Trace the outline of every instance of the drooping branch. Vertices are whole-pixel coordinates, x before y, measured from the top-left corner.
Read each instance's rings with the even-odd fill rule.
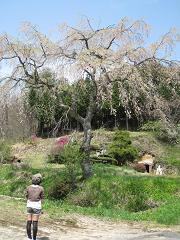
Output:
[[[75,119],[82,124],[84,123],[84,118],[80,116],[74,108],[69,106],[62,103],[61,102],[59,106],[63,108],[63,109],[67,111],[70,116]]]

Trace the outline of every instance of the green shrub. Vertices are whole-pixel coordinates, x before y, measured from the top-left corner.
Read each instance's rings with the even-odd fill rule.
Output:
[[[60,154],[60,152],[64,149],[57,147],[59,146],[53,146],[50,151],[49,155],[48,156],[48,163],[55,163],[62,164],[62,161],[60,157],[61,157]]]
[[[125,205],[125,209],[126,209],[132,212],[135,212],[147,210],[149,207],[147,203],[148,197],[147,192],[146,194],[144,184],[143,182],[139,183],[136,181],[131,181],[133,180],[132,178],[129,182],[125,183],[127,193],[125,193],[126,197]]]
[[[73,189],[72,190],[72,186],[71,184],[67,182],[62,180],[63,181],[55,182],[54,183],[47,191],[47,194],[49,199],[59,200],[60,199],[64,199]]]
[[[164,142],[171,143],[176,143],[178,138],[178,127],[176,127],[171,123],[168,121],[164,121],[158,120],[160,121],[149,121],[143,125],[140,129],[144,131],[152,131],[154,132],[156,137],[160,140]]]
[[[81,165],[81,163],[84,157],[84,155],[81,151],[80,149],[80,145],[76,144],[69,144],[63,147],[65,148],[59,154],[61,159],[65,166],[65,170],[66,180],[74,185],[76,184],[77,178],[80,173]]]
[[[0,141],[0,163],[6,163],[10,161],[11,159],[11,149],[10,145],[9,145],[4,141]]]
[[[147,131],[152,132],[150,131],[157,132],[159,129],[159,121],[149,121],[145,123],[140,127],[140,130],[145,131]]]
[[[89,180],[90,181],[84,183],[77,193],[70,196],[69,201],[74,204],[83,207],[94,207],[99,205],[102,204],[102,192],[103,194],[102,185],[103,181],[98,177],[93,177],[93,178]],[[106,200],[107,201],[109,198],[106,199]]]
[[[178,136],[178,132],[175,126],[172,124],[168,122],[163,123],[162,121],[159,121],[159,128],[156,133],[157,138],[164,142],[170,143],[172,144],[177,143]]]
[[[123,165],[124,164],[128,161],[131,162],[138,156],[138,152],[136,148],[135,147],[131,145],[131,142],[129,132],[125,131],[116,131],[113,140],[109,147],[109,155],[116,159],[117,160],[119,165]]]
[[[68,143],[70,144],[66,144],[57,154],[55,159],[54,156],[49,156],[49,159],[51,163],[55,163],[53,162],[64,164],[65,166],[64,175],[65,173],[65,178],[66,182],[70,183],[74,189],[75,187],[76,189],[76,185],[78,177],[81,173],[81,163],[84,157],[84,155],[80,149],[80,145],[79,145],[76,143]]]

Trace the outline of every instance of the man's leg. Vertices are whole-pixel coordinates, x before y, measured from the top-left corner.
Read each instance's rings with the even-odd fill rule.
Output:
[[[32,218],[32,214],[29,214],[28,212],[27,219],[27,226],[26,224],[27,235],[29,239],[32,239],[31,230]]]
[[[38,223],[39,215],[33,215],[32,219],[33,223],[33,240],[36,240],[38,229]]]

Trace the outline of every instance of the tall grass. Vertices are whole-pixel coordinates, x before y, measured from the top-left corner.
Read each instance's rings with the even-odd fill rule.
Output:
[[[6,163],[10,161],[12,156],[11,155],[11,146],[5,141],[0,140],[0,163]]]
[[[180,171],[180,143],[173,145],[165,145],[164,148],[165,149],[164,152],[163,160],[165,163],[178,168]]]

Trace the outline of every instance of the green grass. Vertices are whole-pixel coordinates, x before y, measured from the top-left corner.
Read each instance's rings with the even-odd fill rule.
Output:
[[[8,165],[0,165],[0,195],[6,195],[24,198],[26,188],[31,182],[31,175],[40,172],[43,176],[43,184],[46,194],[46,199],[44,203],[44,209],[52,219],[57,219],[67,213],[74,213],[74,212],[101,217],[110,218],[121,220],[138,221],[149,221],[160,224],[171,225],[176,225],[180,224],[180,178],[178,175],[166,176],[154,176],[137,172],[129,167],[119,167],[110,165],[96,164],[93,165],[94,171],[94,176],[86,182],[79,182],[79,189],[71,193],[64,200],[52,200],[49,196],[49,191],[55,186],[63,182],[65,178],[64,166],[55,164],[47,164],[46,159],[46,154],[40,151],[36,152],[31,151],[26,155],[25,162],[31,167],[24,169],[15,169]],[[137,146],[153,150],[153,151],[163,163],[174,167],[180,169],[180,145],[170,145],[162,144],[158,141],[154,139],[152,134],[139,132],[131,133],[132,140]],[[95,136],[94,143],[107,142],[112,139],[112,132],[106,132],[102,129],[99,131],[95,131]],[[21,202],[25,205],[25,200]]]
[[[180,171],[180,143],[179,143],[175,145],[169,145],[164,147],[164,151],[163,158],[164,162],[172,166],[174,166],[178,168]]]
[[[44,177],[43,184],[46,194],[46,199],[44,205],[44,210],[49,214],[50,218],[57,219],[67,213],[72,213],[76,212],[88,215],[122,220],[139,221],[148,221],[168,225],[175,225],[180,224],[180,177],[164,177],[150,176],[134,173],[126,167],[122,168],[118,168],[114,166],[107,166],[100,164],[95,164],[94,167],[95,176],[85,182],[81,182],[78,190],[68,195],[66,199],[62,200],[50,200],[47,194],[48,190],[57,182],[63,180],[63,171],[60,169],[55,169],[45,168],[40,170]],[[27,177],[18,177],[21,171],[12,169],[9,165],[0,167],[0,175],[1,183],[0,194],[24,198],[24,195],[26,187],[31,182],[31,174],[36,173],[40,169],[31,169],[24,171]],[[147,204],[149,202],[156,204],[154,208],[150,208]]]
[[[150,176],[136,175],[132,176],[113,172],[110,174],[110,168],[101,170],[96,168],[96,175],[84,185],[80,191],[72,195],[70,199],[72,198],[71,205],[74,201],[82,206],[76,206],[76,211],[85,214],[91,214],[97,216],[103,216],[109,218],[140,221],[152,221],[158,223],[170,225],[173,224],[180,224],[180,178],[162,177]],[[152,208],[146,205],[148,202],[156,205]],[[85,200],[89,199],[91,206],[86,206],[87,202]]]
[[[24,198],[25,196],[25,191],[27,186],[31,184],[31,181],[32,175],[40,172],[42,175],[44,180],[43,182],[43,186],[44,186],[46,190],[51,189],[51,188],[57,181],[61,181],[64,177],[63,170],[60,169],[62,168],[51,168],[47,166],[43,168],[31,168],[31,167],[24,169],[19,169],[14,167],[10,165],[1,165],[0,168],[0,181],[1,185],[0,190],[0,195],[5,195]]]
[[[46,163],[46,155],[42,153],[38,153],[34,152],[36,153],[27,154],[25,159],[24,162],[29,164],[31,167],[35,168],[40,169],[44,167],[45,167]]]

